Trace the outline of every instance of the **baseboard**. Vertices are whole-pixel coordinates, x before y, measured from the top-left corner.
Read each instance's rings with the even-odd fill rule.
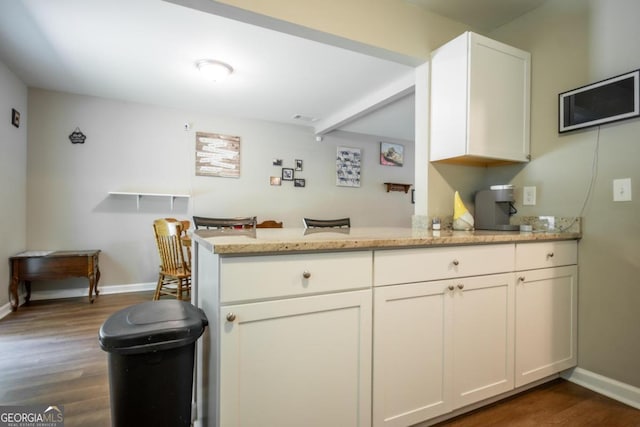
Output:
[[[561,377],[569,381],[584,387],[640,410],[640,388],[635,387],[584,369],[577,367],[562,373]]]
[[[9,302],[7,302],[7,303],[0,307],[0,319],[4,318],[6,316],[10,313],[12,312],[11,306]]]
[[[88,288],[81,288],[66,289],[52,290],[41,290],[32,292],[31,296],[31,300],[43,300],[69,298],[82,297],[88,297]],[[100,286],[98,291],[101,295],[136,292],[153,291],[156,287],[156,282],[150,282],[146,283],[142,283],[122,285]],[[0,307],[0,320],[12,312],[11,306],[9,302]],[[19,300],[21,306],[24,302],[24,295],[20,294]]]

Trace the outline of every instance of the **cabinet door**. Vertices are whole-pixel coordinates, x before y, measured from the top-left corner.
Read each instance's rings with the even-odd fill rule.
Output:
[[[424,282],[422,283],[390,286],[374,288],[374,337],[373,426],[404,426],[411,425],[448,412],[452,409],[450,390],[451,357],[450,306],[453,295],[445,282]]]
[[[469,89],[468,154],[474,156],[517,161],[526,161],[529,153],[530,54],[515,48],[477,34],[470,33],[469,66]]]
[[[517,273],[518,278],[516,289],[516,387],[520,386],[556,373],[577,365],[577,266],[565,266]]]
[[[371,290],[358,291],[226,306],[221,307],[220,342],[220,425],[225,427],[274,426],[282,427],[317,426],[369,426],[371,421],[371,343],[372,301]]]
[[[511,273],[458,279],[451,281],[455,287],[452,310],[453,358],[453,381],[454,407],[461,407],[512,389],[514,384],[514,279]]]

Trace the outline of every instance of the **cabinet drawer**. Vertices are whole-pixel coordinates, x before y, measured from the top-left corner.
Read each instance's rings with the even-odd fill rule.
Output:
[[[509,272],[514,270],[514,244],[502,244],[500,245],[489,245],[458,247],[386,250],[376,251],[374,258],[374,285],[379,286],[470,276]]]
[[[223,257],[220,261],[220,297],[221,303],[267,299],[367,288],[372,286],[372,252],[368,251],[345,252],[310,254],[254,256],[246,257]]]
[[[516,245],[516,270],[525,270],[552,267],[577,264],[577,241],[573,240],[569,241],[542,242],[534,243],[522,243]]]

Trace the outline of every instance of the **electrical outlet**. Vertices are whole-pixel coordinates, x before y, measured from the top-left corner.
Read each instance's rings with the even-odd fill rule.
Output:
[[[632,201],[631,184],[631,178],[626,178],[624,179],[613,179],[613,201]]]
[[[531,206],[536,205],[536,187],[534,186],[526,186],[524,187],[523,188],[523,199],[522,204],[524,205]]]

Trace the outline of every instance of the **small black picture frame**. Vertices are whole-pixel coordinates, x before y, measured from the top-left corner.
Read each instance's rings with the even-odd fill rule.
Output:
[[[14,127],[19,128],[20,124],[20,112],[15,109],[12,108],[12,111],[11,122]]]
[[[299,159],[295,159],[295,171],[302,171],[303,169],[303,160]]]
[[[305,179],[296,178],[295,180],[294,178],[294,187],[305,187],[306,182]]]
[[[294,179],[294,169],[292,168],[282,168],[282,180],[285,181],[293,181]]]

